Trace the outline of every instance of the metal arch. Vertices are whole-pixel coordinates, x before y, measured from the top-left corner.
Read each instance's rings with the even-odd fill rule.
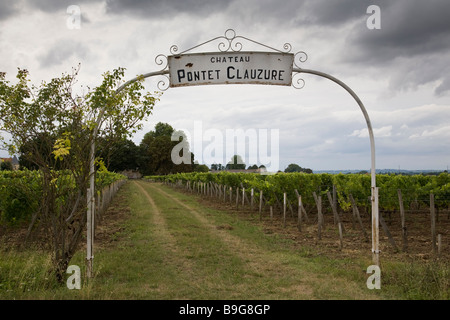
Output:
[[[375,158],[375,140],[372,127],[368,113],[362,102],[353,90],[340,80],[326,73],[313,70],[299,68],[295,62],[292,71],[293,76],[302,73],[306,73],[316,75],[330,80],[336,83],[342,87],[353,97],[360,107],[366,121],[369,133],[371,154],[371,191],[372,213],[372,258],[375,265],[379,266],[379,220],[378,197],[378,189],[376,185]],[[91,145],[90,156],[90,187],[87,194],[88,202],[87,231],[87,252],[86,256],[87,268],[87,275],[90,279],[93,275],[93,241],[94,233],[95,197],[95,140],[97,136],[99,127],[102,121],[105,112],[105,108],[101,108],[93,134],[93,141]],[[169,70],[166,65],[162,70],[141,75],[129,80],[116,89],[115,94],[119,93],[127,86],[139,80],[155,76],[160,76],[169,74]],[[300,57],[299,61],[304,62],[307,58],[307,54],[302,51],[295,55],[304,55],[304,58]],[[234,33],[232,37],[224,37],[229,41],[231,46],[232,40],[237,38]],[[155,58],[168,58],[163,55],[160,55]],[[161,65],[163,61],[157,60],[157,64]],[[158,88],[161,83],[165,85],[164,81],[159,81]],[[303,79],[299,79],[304,83]],[[244,39],[249,40],[249,39],[242,37]]]
[[[367,111],[362,102],[352,89],[340,80],[326,73],[309,69],[295,68],[293,70],[293,74],[306,73],[315,75],[326,78],[336,83],[345,89],[355,100],[359,106],[365,118],[369,134],[371,150],[371,193],[372,215],[372,245],[373,263],[378,266],[379,264],[379,219],[378,196],[378,189],[376,186],[376,178],[375,155],[375,142],[372,125]]]

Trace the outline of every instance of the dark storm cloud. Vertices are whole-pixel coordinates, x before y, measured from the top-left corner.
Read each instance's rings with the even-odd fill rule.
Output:
[[[394,59],[400,56],[404,56],[409,57],[413,56],[447,51],[450,47],[450,20],[448,17],[450,10],[450,1],[444,0],[432,0],[428,1],[410,0],[399,0],[394,2],[380,2],[381,22],[381,29],[377,30],[370,30],[367,28],[355,27],[354,31],[348,38],[348,44],[353,43],[358,50],[354,56],[362,55],[366,60],[369,55],[371,60],[377,62],[381,62]]]
[[[144,0],[106,0],[106,4],[107,12],[121,15],[124,14],[130,14],[142,17],[162,17],[175,16],[181,13],[185,13],[194,15],[211,13],[224,10],[232,0],[217,0],[215,1],[207,0],[152,0],[148,1]]]
[[[364,66],[379,68],[380,72],[386,72],[383,77],[389,77],[392,90],[413,89],[422,84],[438,81],[435,93],[440,95],[448,93],[450,89],[450,22],[447,15],[450,11],[450,1],[446,0],[320,0],[287,0],[283,1],[267,0],[118,0],[94,0],[99,3],[103,3],[107,14],[145,19],[175,19],[180,15],[187,15],[196,19],[209,14],[217,14],[218,23],[228,23],[232,28],[234,25],[257,26],[265,30],[279,31],[282,27],[295,28],[299,31],[320,29],[321,41],[325,49],[334,55],[330,57],[330,62],[337,59],[345,67],[351,66],[357,72]],[[69,5],[77,5],[81,7],[82,22],[89,22],[82,6],[92,1],[84,0],[45,0],[39,1],[23,0],[19,5],[50,13],[66,11]],[[365,24],[370,15],[366,10],[371,5],[378,5],[381,11],[381,30],[369,30]],[[16,13],[18,9],[11,2],[1,1],[0,6],[0,21]],[[49,58],[42,57],[42,61],[52,62],[52,55],[57,57],[57,53],[49,52]],[[344,47],[341,47],[341,39],[345,40]],[[190,35],[187,31],[186,37],[189,41]],[[191,43],[198,43],[197,39],[193,39]],[[205,25],[205,31],[210,26]]]
[[[350,20],[364,16],[367,7],[369,3],[365,1],[351,0],[286,0],[282,1],[266,0],[248,0],[244,1],[236,0],[144,0],[106,0],[106,4],[107,12],[117,14],[129,14],[144,17],[162,17],[175,16],[179,14],[203,15],[215,12],[225,12],[230,7],[229,18],[239,17],[244,18],[249,24],[264,20],[268,22],[277,24],[288,23],[300,24],[305,26],[320,25],[337,25],[346,23]]]
[[[441,95],[450,90],[450,57],[448,53],[450,49],[450,20],[448,16],[450,9],[450,2],[445,0],[432,0],[428,1],[412,0],[399,0],[394,2],[379,1],[381,24],[381,29],[369,30],[365,25],[355,25],[351,33],[346,36],[347,53],[343,59],[347,62],[353,64],[355,63],[375,67],[385,67],[390,68],[390,86],[395,90],[415,88],[419,85],[441,80],[440,85],[435,89],[435,93]]]
[[[5,20],[19,12],[17,2],[13,1],[1,1],[0,4],[0,21],[1,21]]]
[[[366,2],[368,1],[344,0],[318,1],[304,0],[302,7],[301,16],[294,20],[297,23],[306,26],[310,25],[311,26],[317,25],[326,26],[335,26],[347,23],[356,19],[361,19],[366,12],[368,5],[377,3],[376,1]]]
[[[42,0],[38,1],[32,0],[27,0],[27,4],[32,8],[37,9],[44,12],[52,13],[60,11],[61,12],[65,12],[70,5],[76,5],[82,7],[82,4],[87,3],[85,4],[96,2],[102,2],[105,0]]]

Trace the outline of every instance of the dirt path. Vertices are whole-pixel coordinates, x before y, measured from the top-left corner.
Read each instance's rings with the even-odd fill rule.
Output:
[[[233,235],[227,230],[226,226],[218,226],[206,218],[205,214],[195,209],[154,185],[149,185],[152,191],[160,193],[175,203],[187,210],[187,214],[193,215],[203,226],[212,235],[217,238],[217,241],[221,241],[242,260],[247,262],[247,266],[251,272],[263,273],[267,274],[272,273],[290,274],[296,271],[284,264],[275,257],[270,252],[264,251],[243,239]],[[285,288],[286,291],[290,291],[297,296],[312,296],[313,290],[303,279],[311,280],[315,275],[310,274],[302,274],[302,279],[297,279],[293,285],[289,288]]]
[[[323,274],[318,274],[311,270],[310,262],[297,256],[266,249],[253,242],[238,236],[229,224],[218,224],[207,208],[202,207],[192,199],[186,199],[185,195],[179,194],[159,184],[137,181],[133,181],[146,198],[152,211],[152,221],[157,227],[157,235],[167,252],[167,263],[176,263],[183,266],[183,272],[189,272],[188,277],[192,277],[198,283],[200,279],[205,287],[210,285],[205,283],[214,280],[207,278],[201,278],[205,271],[199,270],[194,261],[185,258],[190,255],[185,251],[204,251],[203,255],[216,256],[217,261],[223,261],[225,267],[230,260],[236,260],[242,262],[239,272],[247,282],[241,283],[233,282],[236,291],[256,290],[252,287],[248,288],[244,286],[255,286],[259,289],[264,286],[273,287],[278,291],[274,293],[257,292],[256,295],[273,298],[277,296],[288,299],[346,298],[355,299],[373,299],[378,297],[359,283],[352,283],[345,279],[337,277],[328,277]],[[180,248],[181,241],[176,230],[172,230],[167,221],[171,219],[174,211],[181,211],[186,217],[193,220],[198,231],[206,233],[209,240],[200,247]],[[213,243],[222,249],[218,251],[209,248]],[[192,232],[194,237],[196,231],[187,230],[183,233]],[[250,282],[248,278],[255,279]]]
[[[175,237],[169,232],[166,220],[158,207],[153,199],[145,189],[141,183],[135,182],[141,191],[145,196],[150,206],[152,213],[152,223],[157,227],[154,228],[155,236],[159,240],[159,244],[163,246],[164,250],[167,254],[163,257],[165,264],[170,263],[177,263],[179,269],[183,269],[185,273],[186,272],[192,272],[192,265],[189,260],[185,259],[178,258],[183,256],[177,245]],[[173,257],[179,257],[176,259],[170,259]]]

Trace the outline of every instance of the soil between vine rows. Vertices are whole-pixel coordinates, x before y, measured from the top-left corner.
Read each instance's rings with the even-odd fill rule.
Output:
[[[180,192],[196,196],[201,204],[215,209],[228,211],[232,214],[237,214],[241,219],[245,219],[260,225],[265,233],[271,235],[276,235],[292,240],[293,244],[299,248],[305,247],[314,248],[314,251],[327,256],[345,258],[366,257],[371,258],[372,254],[371,225],[371,214],[360,211],[363,226],[367,235],[366,239],[357,220],[352,221],[352,212],[339,212],[340,218],[344,228],[342,249],[341,249],[338,225],[335,223],[331,208],[323,207],[324,224],[322,228],[320,240],[318,234],[317,210],[307,210],[308,220],[303,219],[300,232],[297,226],[297,209],[293,208],[294,214],[288,209],[286,213],[286,228],[283,224],[283,211],[273,209],[273,219],[271,219],[268,206],[263,209],[261,221],[259,215],[259,208],[257,203],[252,211],[249,205],[242,206],[240,202],[237,211],[234,199],[232,205],[229,201],[225,202],[214,197],[193,194],[182,189],[176,189]],[[380,212],[396,245],[397,249],[392,246],[387,235],[380,224],[379,228],[380,248],[380,259],[386,258],[394,260],[413,260],[424,261],[437,258],[446,261],[450,261],[450,213],[446,210],[441,210],[436,225],[436,235],[441,234],[441,251],[439,256],[433,255],[432,242],[430,211],[425,209],[406,212],[405,224],[407,231],[407,249],[403,250],[403,242],[401,221],[399,212]]]
[[[353,221],[351,212],[339,212],[340,218],[344,227],[342,250],[340,245],[339,230],[330,208],[324,207],[324,226],[321,232],[321,238],[318,237],[317,211],[307,210],[308,220],[303,219],[300,232],[297,226],[296,208],[294,208],[294,216],[288,209],[286,215],[286,227],[283,226],[283,213],[278,209],[273,211],[273,219],[270,219],[268,206],[264,207],[261,219],[260,218],[257,204],[251,211],[249,205],[242,207],[240,202],[237,211],[234,199],[233,204],[215,198],[188,192],[182,189],[175,188],[176,190],[197,198],[200,204],[214,209],[227,211],[231,214],[238,215],[240,219],[248,220],[260,226],[266,235],[276,235],[290,240],[300,250],[304,248],[313,248],[316,253],[332,257],[348,258],[363,257],[371,258],[371,215],[361,210],[361,219],[368,238],[365,239],[357,220]],[[423,209],[412,212],[406,212],[407,246],[406,252],[403,249],[402,230],[399,212],[381,212],[398,249],[394,249],[382,227],[379,228],[381,257],[396,260],[420,260],[424,261],[437,258],[432,249],[430,210]],[[96,227],[95,241],[97,248],[111,245],[120,239],[114,236],[122,230],[121,224],[126,218],[129,208],[125,205],[126,199],[119,193],[113,201],[105,214]],[[441,234],[441,251],[438,259],[445,261],[450,261],[450,214],[447,209],[440,211],[436,223],[436,234]],[[1,242],[10,248],[20,247],[24,242],[27,226],[12,228],[1,227]],[[43,237],[31,238],[31,242],[40,246],[39,242],[45,241]],[[83,250],[86,244],[82,241],[79,249]]]

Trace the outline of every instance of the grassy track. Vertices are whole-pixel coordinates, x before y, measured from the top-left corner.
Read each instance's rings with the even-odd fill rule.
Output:
[[[133,217],[127,227],[127,237],[121,240],[119,248],[96,255],[100,270],[95,282],[96,289],[91,290],[92,297],[108,297],[109,293],[101,292],[104,285],[108,284],[110,297],[148,299],[369,299],[378,298],[378,294],[367,289],[365,282],[366,276],[357,266],[350,267],[357,273],[356,277],[344,269],[341,276],[333,270],[339,265],[325,259],[309,259],[301,256],[298,251],[294,250],[285,239],[267,236],[256,226],[238,219],[229,213],[206,208],[200,205],[193,197],[179,193],[161,185],[139,181],[128,184],[124,192],[129,193],[129,203]]]
[[[129,208],[125,222],[120,231],[113,235],[114,242],[96,249],[94,262],[95,278],[89,281],[83,277],[82,290],[70,290],[63,286],[25,284],[29,281],[25,274],[19,275],[19,280],[13,280],[14,276],[10,274],[9,290],[0,289],[0,298],[39,299],[232,299],[377,299],[386,297],[382,290],[369,290],[366,286],[366,269],[370,261],[357,262],[313,256],[294,247],[290,241],[273,235],[266,235],[257,224],[242,220],[229,212],[220,211],[202,206],[195,196],[183,194],[162,185],[141,181],[133,181],[126,184],[119,192],[120,206]],[[84,253],[82,249],[71,262],[84,268]],[[42,258],[35,256],[34,265],[49,258],[41,254]],[[36,278],[43,277],[41,273],[34,271],[34,281],[40,283]],[[18,288],[14,281],[25,283],[24,287]]]

